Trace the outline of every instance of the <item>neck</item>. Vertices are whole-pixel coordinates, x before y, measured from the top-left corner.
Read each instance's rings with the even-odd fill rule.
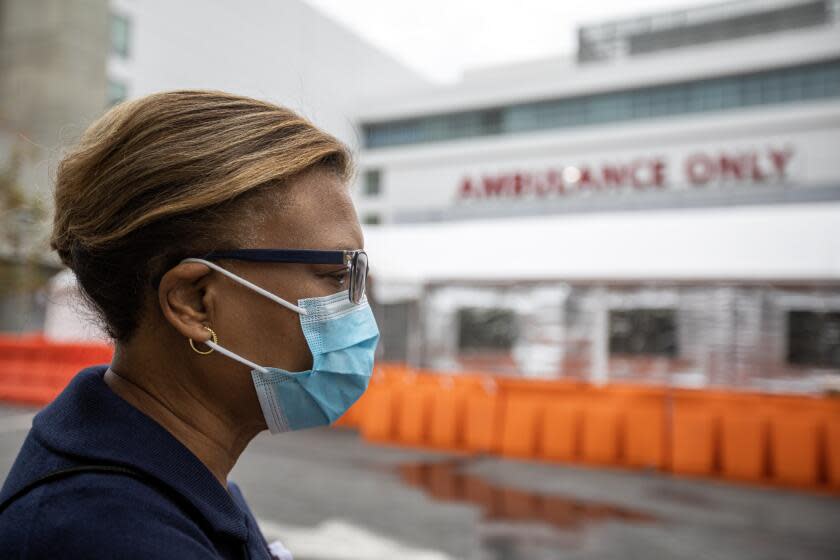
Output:
[[[227,488],[227,477],[246,446],[260,430],[240,428],[234,420],[225,418],[194,393],[176,382],[166,381],[179,379],[176,374],[155,376],[154,382],[150,382],[150,377],[131,375],[138,370],[125,363],[115,354],[114,360],[104,379],[106,384],[118,395],[162,426],[195,455],[211,472],[223,487]]]

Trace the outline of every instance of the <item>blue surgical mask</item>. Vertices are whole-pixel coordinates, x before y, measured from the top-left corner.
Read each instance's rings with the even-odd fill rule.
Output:
[[[299,372],[291,372],[279,368],[261,366],[209,340],[207,345],[225,355],[250,367],[253,381],[265,419],[272,434],[332,424],[366,391],[373,370],[375,349],[379,338],[379,331],[371,309],[365,296],[358,305],[350,301],[347,290],[329,296],[300,299],[295,305],[209,261],[191,258],[184,261],[202,263],[279,304],[299,314],[301,327],[313,358],[312,369]]]

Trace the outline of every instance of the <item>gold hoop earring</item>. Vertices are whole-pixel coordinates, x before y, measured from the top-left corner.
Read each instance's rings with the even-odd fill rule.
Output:
[[[210,350],[205,351],[201,351],[197,349],[194,345],[193,339],[189,338],[189,344],[192,349],[197,353],[203,355],[211,354],[214,350],[211,346]],[[215,345],[219,342],[216,334],[211,328],[207,326],[203,326],[206,330],[210,332],[212,341]]]

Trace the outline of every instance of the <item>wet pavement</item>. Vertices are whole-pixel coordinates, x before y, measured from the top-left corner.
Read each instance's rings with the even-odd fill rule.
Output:
[[[270,539],[279,538],[295,555],[296,560],[325,559],[485,560],[604,559],[828,559],[840,558],[840,498],[834,496],[745,486],[705,480],[678,479],[657,474],[518,461],[482,456],[470,457],[438,452],[364,444],[352,431],[320,429],[276,436],[262,434],[251,444],[230,477],[239,484]],[[24,437],[30,409],[0,407],[0,473],[4,478]]]
[[[564,532],[584,531],[585,525],[610,521],[619,521],[623,523],[651,523],[657,519],[645,513],[604,503],[592,502],[556,495],[548,495],[534,491],[525,491],[501,485],[490,484],[481,477],[463,472],[464,468],[477,460],[470,458],[422,463],[410,463],[399,465],[398,470],[404,483],[421,489],[434,500],[470,503],[478,507],[481,513],[482,522],[544,523]]]

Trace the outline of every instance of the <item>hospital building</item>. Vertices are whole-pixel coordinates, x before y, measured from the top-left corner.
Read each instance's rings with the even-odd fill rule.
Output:
[[[471,70],[456,84],[361,100],[355,113],[362,140],[357,203],[371,257],[373,292],[383,330],[383,358],[451,372],[479,370],[532,377],[570,377],[602,382],[617,380],[807,392],[826,388],[840,367],[840,2],[767,0],[731,2],[586,24],[578,27],[576,55]]]

